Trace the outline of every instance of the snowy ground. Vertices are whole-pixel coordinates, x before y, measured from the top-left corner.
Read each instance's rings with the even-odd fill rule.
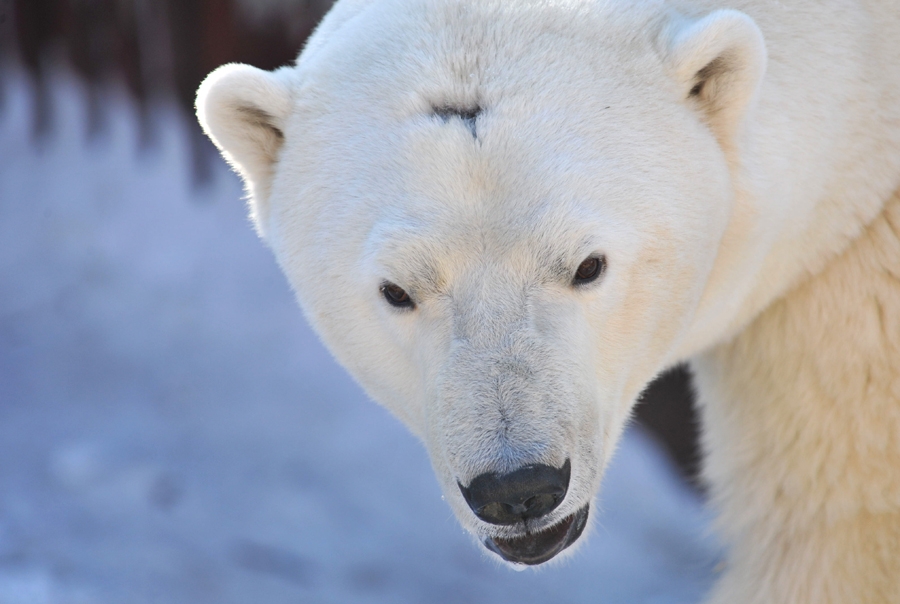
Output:
[[[83,93],[74,80],[56,77],[56,133],[36,145],[30,138],[29,89],[20,77],[8,77],[0,121],[0,604],[100,603],[127,604],[334,602],[696,603],[711,581],[719,549],[705,534],[709,522],[696,496],[682,485],[653,443],[634,430],[626,437],[604,483],[593,534],[573,559],[555,567],[517,573],[497,564],[462,531],[442,498],[424,450],[388,413],[369,400],[329,356],[307,327],[269,253],[254,235],[246,219],[238,181],[221,164],[211,185],[196,192],[191,184],[183,118],[172,109],[159,111],[156,148],[139,152],[133,110],[111,95],[107,128],[96,140],[86,140]]]

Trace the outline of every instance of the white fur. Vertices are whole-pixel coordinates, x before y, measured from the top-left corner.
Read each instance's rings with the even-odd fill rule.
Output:
[[[590,501],[639,392],[664,367],[693,357],[703,402],[710,483],[733,552],[713,602],[876,603],[900,600],[900,288],[897,201],[887,202],[900,184],[900,13],[890,0],[832,2],[740,0],[726,8],[707,1],[341,0],[321,24],[295,67],[268,74],[241,65],[213,72],[197,97],[200,122],[247,181],[255,220],[295,289],[306,315],[336,356],[367,389],[425,441],[448,501],[465,527],[478,537],[515,535],[517,529],[488,526],[470,512],[457,487],[484,471],[508,471],[527,463],[573,464],[567,500],[541,526],[553,524]],[[577,265],[590,254],[604,254],[610,265],[600,281],[579,289],[570,284]],[[389,307],[379,291],[384,280],[401,285],[417,303],[411,312]],[[474,126],[445,113],[481,108]]]
[[[270,73],[246,65],[228,64],[217,69],[206,78],[198,91],[196,106],[198,118],[205,132],[221,151],[225,158],[242,176],[252,201],[251,214],[259,230],[267,220],[267,214],[263,200],[268,196],[270,183],[274,175],[275,164],[283,142],[283,129],[291,113],[291,69]]]

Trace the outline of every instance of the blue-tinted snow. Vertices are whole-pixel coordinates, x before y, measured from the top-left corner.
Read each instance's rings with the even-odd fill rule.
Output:
[[[711,581],[718,551],[699,500],[680,483],[653,443],[637,432],[628,432],[607,476],[589,540],[572,558],[551,568],[515,572],[495,562],[464,533],[443,501],[423,447],[389,414],[367,398],[329,356],[308,328],[271,256],[248,225],[238,180],[219,164],[212,185],[198,191],[192,188],[183,117],[173,109],[159,109],[155,123],[157,146],[140,152],[132,107],[119,95],[109,94],[107,128],[94,140],[86,140],[83,90],[64,73],[55,76],[55,132],[48,140],[31,141],[29,89],[24,78],[8,75],[0,123],[0,604],[287,603],[301,602],[696,603]]]

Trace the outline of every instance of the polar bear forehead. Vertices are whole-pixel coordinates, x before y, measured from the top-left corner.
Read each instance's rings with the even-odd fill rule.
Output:
[[[665,131],[677,132],[678,111],[671,102],[679,93],[666,89],[667,76],[654,45],[662,18],[659,10],[641,10],[615,2],[520,2],[461,0],[375,1],[355,4],[343,1],[322,25],[298,63],[292,124],[288,126],[289,145],[297,148],[296,156],[314,156],[322,166],[345,166],[344,176],[361,172],[367,182],[384,182],[386,173],[399,178],[410,164],[423,179],[480,180],[483,187],[497,184],[499,177],[522,182],[529,173],[551,169],[576,171],[600,156],[620,162],[634,152],[649,170],[658,147],[674,148]],[[670,172],[672,162],[656,162]]]
[[[285,130],[286,140],[272,197],[272,238],[287,232],[292,240],[319,241],[323,232],[341,233],[345,249],[377,248],[384,259],[390,246],[370,246],[371,240],[405,241],[406,251],[397,258],[447,258],[449,253],[472,256],[477,249],[489,258],[513,257],[548,268],[577,265],[579,255],[603,246],[595,234],[610,237],[637,230],[640,236],[620,237],[631,245],[646,244],[650,233],[694,233],[704,230],[706,216],[692,211],[684,196],[710,197],[700,190],[715,181],[696,171],[711,162],[697,160],[696,148],[684,146],[701,139],[707,149],[714,147],[711,136],[667,87],[668,79],[653,43],[661,21],[659,7],[640,10],[614,2],[527,2],[511,11],[508,2],[439,0],[397,3],[391,0],[352,4],[344,1],[324,23],[297,65],[293,95],[294,112]],[[548,240],[534,241],[534,233],[551,234]],[[693,161],[683,162],[678,154],[692,153]]]
[[[497,105],[479,106],[473,116],[466,108],[435,107],[401,119],[347,114],[341,124],[347,129],[337,132],[327,118],[303,121],[302,130],[287,136],[302,143],[284,153],[278,190],[288,194],[273,196],[274,216],[282,231],[341,232],[343,247],[376,251],[380,262],[445,259],[446,264],[459,268],[471,265],[465,258],[505,258],[569,272],[588,254],[611,246],[619,250],[644,243],[651,232],[697,232],[697,224],[679,230],[680,222],[706,219],[682,201],[685,193],[696,193],[708,182],[688,166],[673,174],[666,138],[620,124],[618,108],[587,103],[576,111],[533,104],[524,107],[501,100]],[[313,232],[304,238],[310,241],[320,236]],[[645,138],[653,138],[652,144],[641,144]]]
[[[656,84],[660,81],[656,42],[666,14],[657,2],[632,3],[573,0],[550,1],[460,0],[375,0],[368,2],[341,1],[313,36],[298,62],[309,91],[328,94],[328,104],[333,108],[345,103],[358,110],[363,96],[372,110],[414,113],[423,110],[422,101],[433,106],[449,105],[466,108],[493,103],[498,95],[521,94],[528,99],[585,81],[611,70],[618,81],[625,72]]]

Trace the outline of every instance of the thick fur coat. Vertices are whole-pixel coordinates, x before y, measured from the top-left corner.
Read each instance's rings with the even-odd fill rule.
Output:
[[[211,73],[197,96],[200,123],[247,183],[253,219],[293,285],[306,315],[335,355],[366,388],[424,440],[448,501],[465,528],[487,544],[549,534],[586,512],[637,396],[662,369],[688,359],[694,368],[703,412],[706,475],[730,553],[711,603],[878,603],[900,601],[900,202],[900,12],[892,0],[776,1],[584,0],[339,0],[294,65],[271,73],[235,64]],[[566,498],[550,514],[519,525],[496,526],[473,514],[463,488],[477,476],[509,473],[533,463],[558,467],[572,465]],[[590,279],[581,278],[584,266],[600,266]]]

